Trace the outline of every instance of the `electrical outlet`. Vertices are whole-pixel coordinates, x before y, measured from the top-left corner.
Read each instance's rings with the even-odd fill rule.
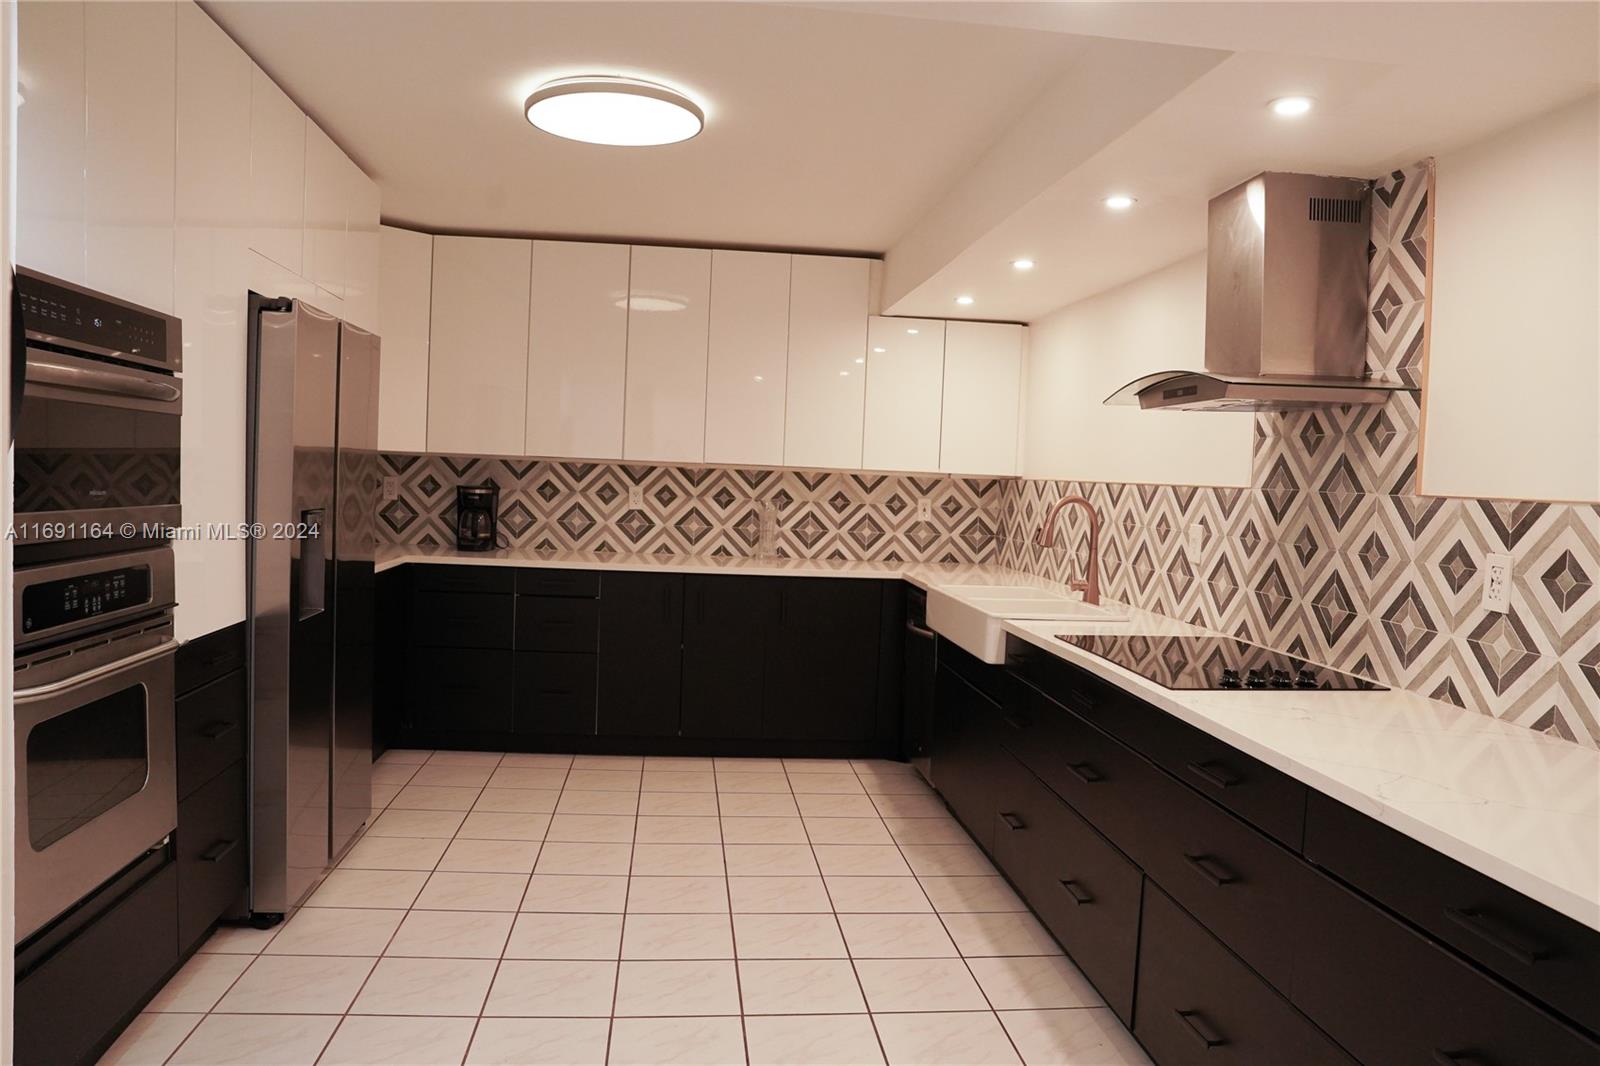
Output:
[[[1200,523],[1196,522],[1188,525],[1186,531],[1186,546],[1188,553],[1192,556],[1198,556],[1203,550],[1205,527]]]
[[[628,487],[628,503],[630,508],[635,509],[641,509],[644,505],[644,496],[642,487],[635,484]]]
[[[1490,553],[1485,556],[1483,573],[1484,581],[1482,590],[1481,605],[1485,610],[1503,613],[1509,611],[1510,588],[1513,576],[1512,572],[1513,562],[1512,557],[1506,554]]]
[[[932,504],[930,499],[924,497],[918,499],[916,507],[916,517],[920,520],[931,520]]]
[[[382,478],[382,502],[389,502],[398,498],[400,491],[399,480],[397,476],[390,475]]]

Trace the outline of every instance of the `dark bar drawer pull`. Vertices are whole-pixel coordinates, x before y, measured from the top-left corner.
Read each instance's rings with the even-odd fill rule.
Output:
[[[214,740],[221,738],[238,727],[238,721],[215,720],[198,729],[198,734],[205,739]]]
[[[1239,784],[1241,779],[1211,761],[1206,762],[1187,762],[1187,769],[1192,773],[1217,789],[1224,789]]]
[[[1228,1042],[1198,1011],[1175,1010],[1176,1015],[1184,1025],[1207,1049],[1224,1045]]]
[[[217,841],[198,857],[201,861],[212,863],[218,862],[234,850],[239,842],[235,839]]]
[[[1094,897],[1074,880],[1061,880],[1060,883],[1077,905],[1089,904],[1094,902]]]
[[[1015,730],[1020,732],[1025,730],[1029,727],[1029,723],[1026,718],[1013,714],[1008,714],[1004,715],[1004,723]]]
[[[1103,776],[1092,764],[1085,762],[1067,764],[1067,768],[1084,783],[1097,783],[1104,780]]]
[[[999,816],[1009,829],[1014,830],[1022,830],[1027,828],[1027,823],[1019,816],[1014,813],[1008,812],[1001,812]]]
[[[573,694],[573,690],[569,688],[540,688],[536,690],[538,695],[557,695],[564,696]]]
[[[1239,880],[1238,876],[1209,855],[1192,855],[1185,853],[1184,858],[1187,863],[1210,882],[1219,887],[1235,883]]]
[[[1477,911],[1460,909],[1446,906],[1444,910],[1446,917],[1462,928],[1474,934],[1488,944],[1525,965],[1531,965],[1551,955],[1549,950],[1526,939],[1489,916]]]
[[[1436,1048],[1432,1052],[1432,1059],[1439,1066],[1486,1066],[1483,1060],[1476,1056],[1462,1052],[1450,1052]]]

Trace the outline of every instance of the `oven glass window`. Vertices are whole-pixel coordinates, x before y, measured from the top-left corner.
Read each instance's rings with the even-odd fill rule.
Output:
[[[39,852],[144,789],[149,769],[146,724],[147,693],[143,685],[133,685],[40,723],[29,732],[26,748],[26,783],[28,798],[28,833],[32,849]]]
[[[17,422],[15,461],[15,511],[24,514],[170,505],[179,503],[180,416],[176,413],[156,413],[26,394]]]

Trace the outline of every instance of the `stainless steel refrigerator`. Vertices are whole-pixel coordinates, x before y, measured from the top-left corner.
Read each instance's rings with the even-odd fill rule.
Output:
[[[247,515],[252,527],[248,547],[247,629],[250,679],[250,912],[260,920],[284,914],[304,898],[354,838],[370,815],[374,528],[377,499],[376,441],[379,340],[303,302],[249,296]]]

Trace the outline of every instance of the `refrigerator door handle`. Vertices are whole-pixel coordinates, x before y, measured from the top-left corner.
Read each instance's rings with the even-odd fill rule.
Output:
[[[327,566],[326,543],[323,533],[324,508],[302,510],[300,528],[294,532],[305,534],[300,538],[299,593],[299,609],[296,619],[302,621],[322,613],[326,608],[326,588]]]

